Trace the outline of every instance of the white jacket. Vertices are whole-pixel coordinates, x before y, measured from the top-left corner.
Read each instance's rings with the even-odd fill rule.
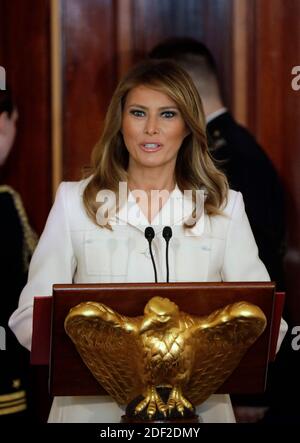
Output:
[[[18,308],[11,317],[9,324],[20,342],[29,349],[31,345],[33,296],[51,295],[53,283],[149,282],[154,282],[154,274],[147,241],[144,235],[145,228],[149,223],[134,201],[125,209],[121,209],[118,218],[113,219],[113,231],[98,227],[89,219],[83,206],[82,196],[87,180],[79,182],[65,182],[60,185],[43,233],[32,259],[29,272],[28,282],[21,294]],[[176,187],[170,198],[153,221],[153,227],[156,233],[153,243],[153,247],[159,282],[165,282],[165,241],[162,236],[162,228],[167,225],[172,227],[173,235],[169,247],[170,282],[190,281],[269,281],[269,276],[264,265],[258,257],[258,250],[245,212],[242,194],[229,190],[228,201],[222,215],[211,217],[204,215],[192,229],[184,230],[181,222],[191,211],[189,205],[183,205],[183,195]],[[101,411],[95,399],[78,397],[56,398],[49,421],[101,421],[101,413],[104,421],[119,421],[120,409],[106,398]],[[207,421],[235,421],[228,396],[215,395],[201,406],[202,410],[207,410]],[[115,414],[106,415],[109,411],[107,401]],[[207,407],[214,398],[218,399]]]

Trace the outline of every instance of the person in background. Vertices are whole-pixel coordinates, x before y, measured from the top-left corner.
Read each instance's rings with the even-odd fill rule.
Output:
[[[244,199],[246,211],[259,251],[259,255],[266,267],[272,280],[276,282],[277,290],[284,290],[284,283],[283,260],[285,249],[285,221],[284,194],[280,181],[273,165],[263,150],[246,128],[239,125],[234,119],[227,108],[222,97],[220,83],[215,60],[207,47],[196,39],[185,37],[175,37],[163,41],[158,44],[149,52],[148,57],[156,59],[172,59],[181,65],[191,76],[202,100],[206,119],[209,148],[218,168],[226,174],[230,188],[241,192]]]
[[[29,262],[36,243],[36,236],[30,226],[19,194],[9,186],[0,184],[0,228],[1,236],[0,259],[1,264],[0,277],[0,325],[5,333],[5,349],[0,351],[0,423],[9,419],[28,419],[32,417],[30,394],[29,354],[24,348],[20,346],[15,337],[8,327],[8,319],[17,306],[20,292],[26,283]],[[18,115],[9,90],[0,90],[0,168],[4,165],[13,145],[16,133],[16,126]]]

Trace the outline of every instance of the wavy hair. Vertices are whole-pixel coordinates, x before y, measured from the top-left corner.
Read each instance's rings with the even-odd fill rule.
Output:
[[[224,174],[216,168],[208,150],[206,134],[206,122],[200,97],[191,78],[184,69],[174,62],[169,60],[146,60],[134,67],[119,83],[112,97],[106,116],[102,136],[94,148],[91,158],[91,165],[85,172],[91,177],[83,193],[84,206],[89,217],[97,224],[96,215],[100,205],[96,200],[97,193],[101,190],[111,190],[118,198],[119,183],[128,181],[127,171],[129,160],[129,155],[121,133],[122,119],[122,114],[127,94],[134,88],[141,85],[146,86],[166,94],[175,102],[190,132],[185,138],[178,152],[175,169],[175,181],[181,191],[192,190],[194,203],[196,191],[202,188],[206,193],[205,210],[208,215],[214,215],[221,214],[223,205],[227,202],[228,183]],[[109,222],[105,227],[111,229]],[[188,228],[194,225],[184,225]]]

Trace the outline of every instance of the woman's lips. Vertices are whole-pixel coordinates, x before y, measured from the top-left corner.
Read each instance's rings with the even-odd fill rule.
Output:
[[[159,151],[162,147],[163,146],[159,143],[151,142],[152,143],[148,142],[150,143],[144,143],[140,145],[141,149],[146,152],[149,153],[155,152]]]

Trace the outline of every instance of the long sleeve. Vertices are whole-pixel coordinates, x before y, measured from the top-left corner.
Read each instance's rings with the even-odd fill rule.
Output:
[[[230,220],[226,239],[226,243],[222,271],[222,279],[225,281],[269,281],[270,279],[269,275],[263,263],[259,258],[258,254],[258,250],[249,222],[246,214],[242,194],[236,192],[236,196],[230,216]]]
[[[258,256],[258,250],[245,210],[242,194],[237,192],[237,194],[232,211],[227,234],[222,273],[222,277],[224,281],[269,281],[270,278],[265,266]],[[282,318],[277,345],[277,352],[288,329],[286,322]]]
[[[22,345],[29,349],[31,348],[33,301],[35,296],[45,296],[52,295],[52,285],[58,283],[72,283],[74,273],[76,266],[76,261],[73,251],[65,201],[67,189],[67,183],[62,183],[58,189],[55,201],[48,218],[45,228],[32,258],[29,270],[28,281],[21,294],[18,308],[12,315],[9,321],[9,325]]]

